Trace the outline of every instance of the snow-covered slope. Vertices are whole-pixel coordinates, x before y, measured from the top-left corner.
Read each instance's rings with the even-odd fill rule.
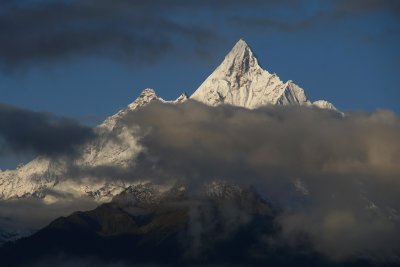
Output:
[[[70,179],[67,169],[66,162],[62,159],[48,159],[44,157],[39,157],[25,165],[21,165],[17,169],[0,171],[0,199],[8,199],[28,197],[32,196],[43,198],[45,202],[50,203],[57,200],[52,196],[52,192],[65,193],[71,194],[76,197],[83,196],[88,196],[100,201],[107,201],[131,185],[124,182],[115,177],[114,182],[102,182],[97,179],[93,179],[89,176],[84,178],[84,183],[79,182],[75,179]],[[121,119],[129,112],[146,105],[153,101],[158,101],[166,103],[182,103],[189,97],[184,93],[174,101],[166,101],[156,95],[153,89],[147,89],[144,90],[135,101],[130,104],[124,109],[109,117],[101,124],[94,129],[98,134],[98,138],[81,148],[80,156],[72,163],[76,166],[84,169],[85,167],[89,168],[106,166],[123,167],[129,167],[132,163],[137,155],[142,149],[137,140],[134,129],[128,129],[127,126],[121,123]]]
[[[163,103],[167,103],[176,104],[185,102],[189,97],[184,91],[176,100],[170,101],[165,100],[157,95],[153,88],[145,88],[141,93],[136,100],[127,106],[127,108],[120,110],[116,114],[109,117],[98,127],[105,128],[111,130],[113,129],[117,122],[129,112],[135,110],[148,104],[153,101],[158,101]]]
[[[325,100],[318,100],[313,102],[313,106],[318,107],[316,108],[327,109],[337,110],[335,106],[331,103]]]
[[[227,55],[221,64],[216,69],[200,86],[192,95],[190,98],[209,105],[214,106],[221,104],[226,104],[253,109],[261,106],[270,105],[304,105],[311,106],[312,104],[305,95],[304,90],[290,80],[286,82],[281,81],[277,74],[272,74],[262,68],[259,64],[258,60],[246,42],[241,38]],[[335,109],[333,105],[326,101],[317,101],[316,107]]]
[[[296,105],[315,106],[319,108],[336,109],[331,103],[321,100],[311,103],[302,89],[291,81],[282,82],[276,74],[272,74],[261,68],[256,57],[244,40],[239,40],[232,50],[225,58],[222,63],[193,94],[190,98],[212,106],[227,104],[253,109],[265,105],[287,105],[292,104]],[[21,166],[15,170],[0,171],[0,199],[9,199],[33,196],[42,198],[49,203],[58,200],[50,193],[54,191],[76,196],[88,196],[100,201],[107,201],[127,188],[132,185],[122,181],[117,177],[113,177],[113,182],[103,182],[88,176],[78,182],[74,177],[69,177],[67,163],[61,159],[50,160],[41,156],[26,164]],[[186,93],[181,94],[176,100],[167,101],[158,96],[153,89],[146,88],[136,100],[123,109],[108,118],[101,124],[95,128],[99,138],[81,148],[80,156],[74,161],[75,165],[81,168],[110,167],[130,167],[139,153],[143,149],[138,141],[137,132],[123,123],[123,118],[129,113],[154,101],[165,103],[177,104],[185,101],[189,98]]]
[[[41,197],[41,192],[46,188],[54,186],[55,182],[52,178],[50,174],[52,167],[49,160],[41,157],[39,157],[25,165],[20,165],[17,169],[13,170],[6,170],[0,172],[0,199],[18,198],[30,195]]]

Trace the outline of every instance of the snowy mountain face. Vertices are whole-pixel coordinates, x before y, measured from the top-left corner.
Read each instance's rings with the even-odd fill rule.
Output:
[[[13,170],[0,171],[0,199],[11,199],[27,197],[36,197],[43,198],[46,203],[51,203],[57,200],[47,192],[45,193],[49,189],[63,193],[71,194],[76,197],[84,196],[88,196],[101,202],[108,201],[131,185],[133,185],[117,179],[111,183],[95,181],[87,177],[84,184],[75,181],[67,178],[65,162],[62,159],[52,160],[42,157],[38,157],[32,161]],[[95,128],[99,137],[81,149],[80,155],[74,163],[77,167],[88,168],[107,166],[129,167],[132,163],[136,156],[142,149],[138,142],[138,137],[133,129],[126,126],[121,121],[128,113],[146,105],[153,101],[158,101],[164,103],[178,104],[185,101],[189,98],[186,93],[182,93],[175,101],[167,101],[157,96],[154,90],[148,88],[143,91],[136,100],[129,105],[112,116],[108,117],[104,122]]]
[[[267,105],[294,105],[313,106],[326,109],[336,109],[331,103],[321,100],[311,103],[306,96],[302,88],[290,81],[283,83],[276,74],[272,74],[261,68],[256,57],[244,40],[239,40],[220,65],[203,83],[193,94],[190,99],[196,100],[211,106],[226,104],[252,109]],[[46,203],[57,201],[56,197],[49,195],[49,190],[58,192],[71,194],[76,197],[83,196],[88,196],[101,202],[108,201],[132,185],[116,178],[113,182],[100,182],[87,177],[79,182],[66,174],[66,162],[60,159],[52,160],[43,157],[39,157],[15,170],[0,171],[0,199],[11,199],[29,197],[36,197],[43,198]],[[123,123],[123,119],[128,113],[144,106],[154,101],[165,103],[176,104],[182,103],[189,99],[186,93],[181,94],[176,100],[168,101],[158,96],[153,89],[147,88],[140,94],[138,98],[124,109],[109,117],[94,130],[98,133],[98,138],[81,148],[80,156],[75,160],[74,164],[79,167],[100,167],[104,166],[129,167],[142,149],[135,131]],[[224,187],[218,186],[214,188],[227,189]]]
[[[282,82],[276,74],[272,74],[262,68],[259,63],[255,55],[245,41],[240,39],[226,57],[222,63],[200,86],[193,94],[190,98],[209,105],[214,106],[221,104],[227,104],[252,109],[267,105],[304,105],[309,106],[313,105],[306,96],[303,89],[291,81]],[[335,109],[333,105],[325,101],[317,101],[315,107]]]
[[[175,101],[167,101],[157,95],[153,88],[145,88],[136,100],[127,106],[127,108],[121,110],[115,114],[106,119],[99,127],[104,128],[111,130],[121,118],[125,116],[129,111],[135,110],[148,104],[153,101],[157,101],[163,103],[167,103],[176,104],[185,102],[189,97],[184,91]]]

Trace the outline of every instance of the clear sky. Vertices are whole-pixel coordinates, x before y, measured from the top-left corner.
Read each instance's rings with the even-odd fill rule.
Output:
[[[32,110],[46,111],[60,115],[78,118],[82,122],[92,125],[97,123],[133,101],[143,88],[152,87],[164,99],[174,99],[183,91],[191,94],[210,73],[216,68],[238,39],[243,37],[252,48],[264,68],[279,75],[282,80],[292,80],[303,88],[311,100],[326,99],[342,110],[360,110],[371,111],[382,108],[391,109],[400,114],[400,90],[398,81],[400,66],[400,1],[382,0],[339,0],[333,1],[263,0],[234,1],[124,0],[111,1],[103,0],[61,0],[57,1],[41,0],[3,0],[0,4],[0,102]]]

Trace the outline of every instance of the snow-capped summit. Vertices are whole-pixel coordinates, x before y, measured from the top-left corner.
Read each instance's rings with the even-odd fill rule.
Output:
[[[158,97],[154,89],[150,88],[147,88],[143,90],[135,101],[128,105],[128,108],[132,110],[136,109],[139,107],[147,105],[149,103],[154,100],[160,99],[162,99]]]
[[[184,92],[174,101],[173,102],[177,104],[178,103],[182,103],[189,99],[189,97],[186,92]]]
[[[136,99],[135,101],[134,101],[125,108],[119,111],[115,114],[107,118],[99,127],[105,129],[112,130],[113,128],[120,119],[122,117],[130,111],[135,110],[138,108],[145,106],[151,102],[155,100],[163,102],[165,102],[162,98],[158,97],[154,89],[150,88],[145,88]]]
[[[313,102],[313,106],[317,107],[318,108],[325,109],[329,109],[336,110],[336,107],[331,103],[325,100],[318,100]]]
[[[99,127],[105,129],[112,130],[120,119],[126,115],[129,112],[145,106],[154,101],[158,101],[162,103],[167,103],[176,104],[185,102],[189,98],[185,91],[175,100],[171,101],[165,100],[157,95],[154,89],[150,88],[145,88],[140,94],[134,101],[125,108],[119,111],[114,115],[107,118]]]
[[[260,66],[257,58],[247,43],[241,38],[226,56],[222,63],[215,70],[200,86],[193,94],[190,98],[209,105],[214,106],[221,104],[226,104],[253,109],[258,107],[272,104],[275,105],[287,105],[291,104],[298,105],[313,105],[306,96],[303,89],[291,81],[282,82],[276,74],[272,74],[265,70]],[[324,106],[330,108],[329,104]]]
[[[147,105],[153,101],[158,101],[163,103],[167,103],[176,104],[185,102],[188,98],[189,98],[186,92],[184,92],[175,100],[165,100],[157,95],[154,89],[150,88],[145,88],[140,94],[136,100],[130,104],[128,106],[125,110],[135,110],[139,108]]]

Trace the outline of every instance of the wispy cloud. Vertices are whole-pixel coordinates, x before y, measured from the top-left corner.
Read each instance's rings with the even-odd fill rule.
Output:
[[[383,12],[394,16],[400,19],[400,4],[398,1],[386,0],[381,1],[377,0],[352,0],[348,1],[342,0],[326,2],[327,6],[321,6],[320,9],[308,15],[299,16],[296,18],[290,18],[290,16],[281,18],[273,17],[269,15],[248,17],[244,16],[234,16],[230,18],[230,22],[237,26],[248,28],[254,27],[261,29],[289,32],[299,31],[316,27],[321,25],[325,26],[330,23],[334,23],[341,20],[358,18],[361,16],[373,13]],[[303,1],[298,3],[299,7],[304,7],[306,3]]]
[[[273,0],[265,1],[252,0],[248,1],[185,1],[181,0],[159,1],[128,0],[107,1],[103,0],[97,1],[92,0],[80,1],[10,1],[1,3],[0,22],[0,62],[4,69],[20,68],[22,66],[29,66],[33,63],[46,63],[78,56],[97,56],[110,57],[126,62],[150,63],[160,59],[167,54],[181,55],[185,47],[192,52],[208,53],[207,47],[211,42],[215,46],[221,40],[221,36],[214,28],[187,18],[183,21],[176,19],[174,15],[178,11],[182,13],[194,14],[200,10],[216,11],[228,8],[247,8],[254,5],[263,6],[275,6],[293,2],[292,0],[280,1]],[[186,42],[184,46],[177,44],[182,40]]]
[[[76,147],[95,138],[96,135],[92,128],[81,125],[78,121],[69,118],[59,117],[50,113],[40,112],[36,112],[18,108],[10,105],[0,104],[0,154],[4,154],[11,153],[15,154],[22,153],[34,153],[49,156],[74,153]]]
[[[358,14],[380,11],[388,12],[393,14],[396,16],[400,16],[400,3],[395,0],[338,0],[333,2],[334,7],[333,12],[340,14],[347,15]]]

